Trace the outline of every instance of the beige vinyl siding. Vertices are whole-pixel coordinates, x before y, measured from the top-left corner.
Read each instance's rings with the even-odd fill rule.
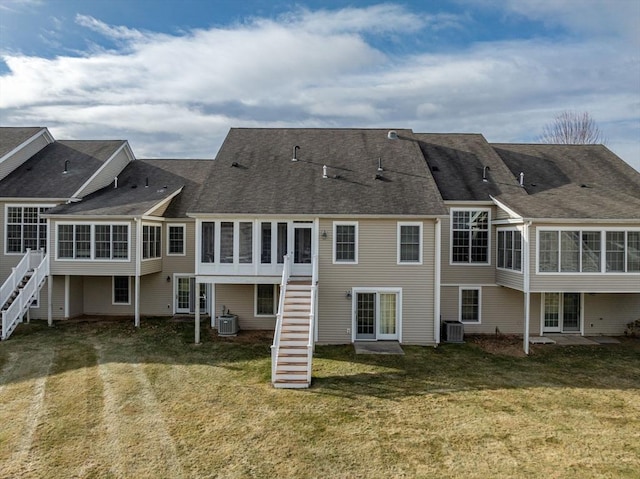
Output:
[[[640,273],[581,273],[571,274],[563,273],[555,274],[551,273],[537,274],[538,263],[536,254],[538,235],[537,230],[541,227],[558,228],[569,227],[576,230],[584,229],[584,225],[548,225],[538,224],[531,228],[530,241],[530,255],[531,273],[530,290],[537,292],[590,292],[635,293],[640,292]],[[602,230],[619,227],[625,229],[625,225],[608,224],[604,225],[588,224],[589,228],[594,228]]]
[[[585,335],[623,335],[627,323],[640,319],[640,294],[586,294],[584,297],[584,331]]]
[[[65,276],[49,276],[48,281],[53,281],[52,294],[52,318],[57,320],[64,319],[64,308],[65,294],[64,290],[65,280]],[[47,282],[45,282],[40,292],[40,306],[37,308],[32,308],[30,314],[32,319],[37,319],[44,320],[48,319],[48,287]]]
[[[145,275],[159,272],[163,270],[163,258],[155,258],[151,259],[141,260],[140,271],[140,275]],[[162,241],[162,245],[164,246],[164,241]]]
[[[539,335],[541,326],[541,299],[542,295],[538,293],[530,293],[530,335],[535,336]]]
[[[408,344],[431,344],[435,341],[433,336],[434,298],[434,220],[423,221],[423,265],[397,265],[397,220],[373,219],[358,219],[358,264],[333,264],[333,219],[321,219],[319,227],[320,232],[327,231],[327,238],[319,238],[319,275],[318,294],[319,298],[318,319],[318,343],[342,344],[350,343],[352,336],[352,300],[346,298],[346,292],[356,287],[381,288],[402,288],[402,342]]]
[[[175,278],[172,273],[163,271],[140,277],[140,314],[144,316],[169,316],[173,314],[174,291],[175,285]],[[167,281],[167,277],[170,277],[170,282]],[[132,290],[133,288],[133,277],[132,279]]]
[[[451,216],[442,219],[441,277],[442,284],[493,284],[496,280],[495,258],[496,252],[496,228],[490,225],[490,243],[489,248],[490,260],[490,264],[486,265],[468,264],[450,264],[451,258]],[[495,208],[491,208],[491,222],[495,213]],[[474,208],[474,205],[460,206],[462,208]],[[487,206],[478,206],[479,210]]]
[[[83,302],[84,296],[84,278],[79,276],[69,276],[69,310],[67,314],[69,318],[80,316],[84,314],[84,306]],[[105,290],[102,294],[106,294]]]
[[[180,273],[187,273],[194,274],[195,270],[195,247],[196,243],[195,232],[195,221],[177,221],[173,223],[167,221],[163,228],[163,268],[162,272],[167,274]],[[168,238],[167,233],[168,227],[173,225],[185,225],[185,255],[167,255],[167,244]]]
[[[499,220],[512,219],[511,215],[510,215],[505,211],[498,207],[494,209],[495,214],[495,218],[492,219],[496,220]],[[492,215],[494,214],[492,211]]]
[[[95,177],[82,189],[76,194],[80,197],[84,197],[114,182],[114,178],[117,177],[129,162],[130,158],[127,154],[127,147],[125,146],[114,156],[105,162]]]
[[[230,313],[238,315],[239,327],[245,330],[275,330],[276,317],[256,317],[254,314],[255,309],[254,304],[254,291],[255,285],[249,284],[218,284],[213,286],[215,289],[215,304],[213,309],[215,316],[219,315],[224,304],[225,310],[229,309]]]
[[[522,335],[524,331],[524,293],[512,289],[495,286],[482,286],[481,291],[481,324],[464,323],[464,333],[473,334],[513,334]],[[447,286],[442,288],[441,315],[443,321],[459,321],[460,286]],[[532,326],[539,327],[532,322]],[[535,332],[539,329],[530,329]]]
[[[521,291],[524,291],[524,274],[519,272],[500,269],[496,269],[496,284],[504,286]]]
[[[83,279],[84,297],[83,306],[85,315],[129,316],[133,317],[135,300],[135,289],[134,278],[130,278],[130,305],[118,304],[112,304],[113,296],[113,284],[111,276],[85,276]]]
[[[38,152],[50,143],[43,132],[40,132],[35,135],[41,135],[0,163],[0,180],[4,178]]]

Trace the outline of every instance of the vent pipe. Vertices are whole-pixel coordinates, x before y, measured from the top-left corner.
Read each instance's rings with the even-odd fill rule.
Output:
[[[114,179],[114,189],[117,189],[118,187],[118,179],[117,175]]]
[[[63,174],[67,174],[68,173],[69,163],[70,163],[69,160],[65,160],[64,167],[64,169]]]
[[[488,166],[484,166],[483,171],[483,179],[482,177],[483,182],[488,182],[487,173],[487,171],[490,171],[490,167]]]
[[[520,187],[524,187],[524,174],[522,171],[519,175],[519,185]]]
[[[149,179],[150,178],[146,177],[145,182],[145,188],[148,188],[149,186]]]
[[[293,147],[293,157],[291,161],[295,162],[298,161],[297,154],[297,150],[301,148],[297,145]]]
[[[377,171],[380,172],[384,171],[383,167],[382,166],[381,157],[379,157],[378,160],[378,166]]]
[[[396,140],[398,138],[397,133],[395,130],[390,130],[387,135],[388,139],[392,140]]]
[[[323,165],[323,178],[328,178],[327,171],[327,165]]]

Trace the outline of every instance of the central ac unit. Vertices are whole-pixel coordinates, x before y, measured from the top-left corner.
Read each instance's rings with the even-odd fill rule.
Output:
[[[223,336],[232,336],[237,334],[239,330],[238,321],[238,316],[234,314],[228,314],[222,315],[217,317],[218,329],[218,335]]]
[[[464,327],[463,323],[456,321],[444,321],[445,329],[445,341],[452,343],[459,343],[464,342]]]

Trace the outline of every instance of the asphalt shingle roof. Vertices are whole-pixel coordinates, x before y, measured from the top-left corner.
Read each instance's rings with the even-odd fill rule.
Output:
[[[205,186],[191,212],[196,213],[289,215],[296,214],[325,215],[431,215],[447,214],[444,205],[411,130],[397,130],[398,140],[387,139],[387,129],[254,129],[232,128],[223,143]],[[299,146],[297,153],[298,161],[292,161],[294,146]],[[323,165],[327,165],[327,178],[323,178]],[[385,171],[377,172],[379,159]]]
[[[513,174],[524,173],[524,189],[526,196],[508,194],[498,197],[524,217],[541,218],[640,219],[640,174],[630,166],[602,145],[502,144],[491,144]]]
[[[0,158],[2,157],[44,129],[43,127],[0,127]]]
[[[186,217],[186,212],[193,202],[213,161],[199,160],[136,160],[129,163],[118,176],[118,188],[113,184],[89,195],[79,202],[62,205],[50,210],[47,214],[94,216],[140,216],[182,188],[182,192],[172,200],[163,216],[175,218]]]
[[[64,198],[71,197],[125,142],[121,140],[100,141],[57,141],[48,145],[0,181],[0,197],[17,197]],[[69,161],[67,174],[63,173],[66,161]]]

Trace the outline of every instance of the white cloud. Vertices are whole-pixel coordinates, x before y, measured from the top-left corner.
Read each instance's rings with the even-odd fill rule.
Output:
[[[558,44],[540,40],[481,43],[457,52],[386,56],[366,40],[373,36],[407,32],[417,36],[421,31],[460,27],[460,17],[446,15],[418,16],[399,6],[385,5],[375,7],[313,12],[301,9],[276,20],[257,19],[230,27],[191,31],[177,37],[108,25],[90,17],[77,17],[76,22],[123,45],[120,51],[97,51],[82,57],[39,58],[16,55],[3,56],[11,72],[0,77],[0,106],[4,123],[49,126],[58,138],[103,138],[108,136],[129,139],[138,157],[212,157],[230,126],[333,126],[410,127],[417,131],[470,131],[483,133],[491,141],[533,141],[544,125],[563,109],[590,111],[605,132],[611,148],[640,170],[640,144],[637,131],[640,123],[639,63],[636,49],[624,41],[597,38]]]

